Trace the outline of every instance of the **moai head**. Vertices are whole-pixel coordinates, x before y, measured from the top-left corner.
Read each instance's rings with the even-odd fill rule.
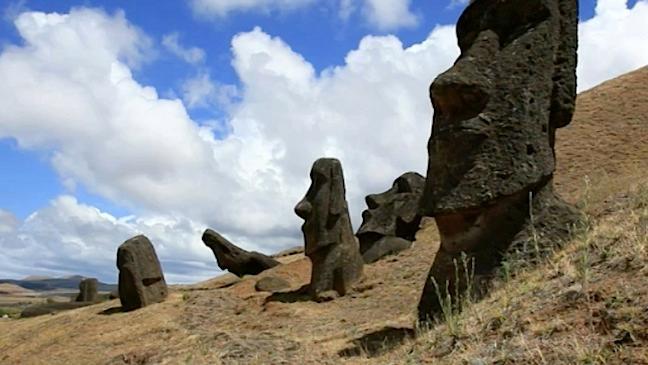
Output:
[[[430,88],[430,95],[434,109],[432,133],[428,146],[429,155],[428,176],[422,202],[422,214],[436,217],[442,237],[484,226],[486,220],[499,220],[498,215],[507,211],[496,206],[513,196],[525,200],[529,193],[549,183],[555,170],[554,143],[556,129],[569,124],[573,113],[576,91],[577,0],[476,0],[466,8],[457,25],[457,35],[461,54],[453,66],[435,79]],[[463,250],[475,242],[458,242]],[[471,240],[478,241],[477,232]]]
[[[143,307],[150,304],[163,301],[166,297],[168,293],[167,287],[158,258],[151,242],[144,235],[139,235],[126,241],[118,248],[117,257],[117,266],[119,270],[119,295],[123,309],[127,311]]]
[[[328,246],[339,242],[343,230],[351,231],[351,225],[348,213],[347,203],[345,199],[345,190],[344,179],[341,164],[337,159],[329,158],[320,158],[313,164],[310,174],[312,183],[305,197],[295,206],[295,213],[305,221],[301,228],[305,239],[305,253],[308,255]]]
[[[382,193],[368,195],[365,199],[368,209],[362,212],[363,221],[356,235],[360,242],[360,251],[364,253],[374,243],[383,237],[398,237],[408,240],[413,240],[421,219],[418,210],[420,200],[425,182],[425,178],[416,172],[408,172],[397,178],[390,189]]]

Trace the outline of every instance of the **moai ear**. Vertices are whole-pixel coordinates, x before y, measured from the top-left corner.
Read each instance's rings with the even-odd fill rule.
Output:
[[[576,82],[575,70],[577,61],[577,53],[576,51],[578,42],[577,38],[578,12],[577,2],[570,0],[558,0],[558,4],[560,24],[560,43],[555,52],[554,63],[553,89],[552,93],[550,115],[550,121],[551,125],[554,129],[564,127],[570,123],[575,108]]]
[[[331,169],[329,175],[330,192],[329,199],[329,215],[339,216],[344,213],[347,208],[345,197],[345,191],[344,180],[341,169],[334,165]]]

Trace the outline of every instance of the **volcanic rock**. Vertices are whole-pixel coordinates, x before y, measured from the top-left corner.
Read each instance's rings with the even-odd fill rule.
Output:
[[[155,303],[163,301],[168,296],[168,290],[160,264],[153,246],[147,237],[139,235],[124,242],[119,248],[117,254],[117,266],[119,270],[119,279],[118,283],[119,291],[119,296],[123,310],[127,311],[137,309]]]
[[[255,285],[255,290],[260,291],[274,292],[282,290],[290,287],[290,284],[285,280],[281,278],[272,276],[268,276],[260,279]]]
[[[419,205],[425,183],[425,178],[416,172],[408,172],[397,178],[390,189],[382,193],[369,195],[365,199],[368,209],[362,212],[363,222],[356,234],[359,240],[360,250],[366,263],[373,262],[387,255],[396,253],[401,250],[409,248],[419,227],[421,216],[419,212]],[[400,239],[386,239],[382,239],[388,237]],[[405,244],[405,239],[410,244]],[[382,244],[377,245],[378,241]]]
[[[98,300],[98,283],[97,279],[93,278],[87,278],[82,280],[79,284],[79,293],[75,300],[77,302],[94,302]]]
[[[430,95],[434,109],[432,133],[428,146],[429,158],[427,179],[421,206],[423,215],[434,216],[441,238],[440,249],[433,264],[418,307],[420,320],[427,321],[441,310],[435,286],[453,296],[471,287],[477,296],[482,294],[505,252],[521,251],[530,258],[532,253],[523,249],[532,246],[540,254],[568,236],[570,227],[580,218],[579,213],[554,193],[552,181],[555,168],[554,146],[556,130],[569,124],[574,110],[576,92],[577,0],[520,0],[514,1],[480,0],[469,4],[459,19],[456,29],[461,54],[453,66],[436,78],[430,87]]]
[[[344,180],[341,163],[337,159],[327,158],[321,158],[314,162],[310,173],[311,184],[305,196],[295,207],[296,214],[305,221],[302,227],[305,243],[305,255],[310,258],[312,265],[311,281],[309,288],[311,296],[316,300],[322,295],[333,290],[340,295],[345,295],[353,284],[362,277],[363,262],[359,249],[359,244],[353,233],[346,200]]]

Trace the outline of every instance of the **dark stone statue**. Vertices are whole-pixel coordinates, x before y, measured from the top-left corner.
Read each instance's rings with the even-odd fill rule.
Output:
[[[305,255],[309,257],[312,263],[311,283],[309,289],[313,298],[319,300],[330,296],[332,290],[343,296],[350,290],[352,284],[362,277],[363,261],[359,251],[359,245],[353,233],[347,205],[345,198],[345,188],[342,167],[338,159],[322,158],[314,162],[310,175],[312,183],[305,196],[295,207],[296,214],[305,221],[302,226],[305,242]]]
[[[77,302],[94,302],[98,300],[98,280],[94,278],[87,278],[80,281],[79,286],[79,293],[75,300]]]
[[[440,304],[435,293],[434,282],[445,293],[446,282],[451,296],[472,286],[478,293],[483,288],[506,252],[522,247],[533,237],[540,251],[568,236],[570,226],[580,218],[579,213],[554,194],[552,182],[555,165],[554,145],[556,130],[570,123],[575,106],[578,5],[576,0],[476,0],[466,8],[457,23],[457,35],[461,54],[452,67],[437,77],[429,88],[434,111],[432,133],[428,146],[429,160],[426,184],[421,204],[423,215],[434,216],[441,236],[441,247],[433,264],[419,304],[419,318],[426,321],[440,311]],[[454,274],[474,271],[467,279]]]
[[[387,255],[396,253],[410,247],[420,224],[419,204],[425,183],[425,178],[416,172],[407,172],[396,179],[390,189],[382,193],[369,195],[365,199],[368,209],[362,212],[363,222],[356,234],[359,240],[360,248],[365,263],[371,263]]]
[[[240,248],[233,244],[214,230],[208,229],[204,233],[202,237],[204,244],[211,249],[215,256],[219,267],[228,271],[240,277],[247,275],[255,275],[280,264],[278,261],[269,256],[264,255],[255,251],[249,252]]]
[[[119,270],[119,279],[118,283],[119,295],[123,310],[128,311],[140,308],[155,303],[163,301],[168,296],[168,290],[160,264],[153,246],[147,237],[140,235],[126,241],[118,248],[117,257],[117,266]]]

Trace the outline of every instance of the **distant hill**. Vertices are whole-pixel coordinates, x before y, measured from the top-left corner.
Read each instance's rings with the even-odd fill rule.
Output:
[[[32,295],[36,293],[30,290],[14,284],[5,283],[1,283],[3,284],[0,284],[0,295],[26,296]]]
[[[0,284],[6,283],[16,285],[26,289],[40,292],[41,291],[48,291],[64,289],[67,290],[78,290],[80,281],[85,278],[82,276],[77,275],[60,278],[29,277],[22,280],[6,279],[0,279]],[[117,284],[110,284],[98,282],[98,291],[111,291],[117,288]]]

